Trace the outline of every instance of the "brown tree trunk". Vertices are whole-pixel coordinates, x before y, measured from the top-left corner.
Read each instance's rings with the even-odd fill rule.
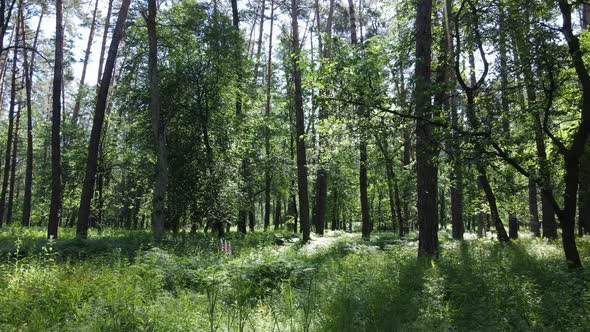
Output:
[[[583,61],[579,38],[573,34],[571,14],[572,6],[567,0],[559,0],[558,2],[563,20],[563,27],[562,32],[567,42],[573,65],[581,85],[583,102],[581,112],[582,120],[575,132],[573,136],[573,141],[570,147],[565,153],[564,158],[565,169],[564,180],[565,184],[564,199],[564,205],[562,210],[558,212],[562,230],[562,242],[566,259],[570,268],[578,268],[582,266],[575,240],[575,217],[577,198],[579,165],[579,161],[584,151],[588,137],[590,134],[590,76]]]
[[[318,160],[319,166],[316,175],[316,196],[314,201],[315,225],[316,233],[320,235],[324,235],[327,198],[327,176],[326,165],[322,162],[323,156],[327,148],[327,137],[320,131],[318,134]],[[334,0],[330,0],[326,30],[326,42],[322,46],[321,29],[319,7],[319,1],[315,0],[315,6],[317,22],[319,48],[321,53],[323,48],[323,54],[320,53],[323,58],[320,64],[321,66],[325,60],[329,60],[330,56],[330,52],[334,6]],[[323,121],[327,118],[327,104],[324,99],[326,96],[326,88],[320,88],[320,104],[318,110],[318,119],[321,125]]]
[[[32,83],[34,68],[34,60],[37,47],[37,43],[41,25],[45,10],[45,6],[43,5],[39,20],[33,43],[30,63],[28,59],[28,51],[23,51],[24,57],[25,83],[26,93],[27,121],[27,154],[25,174],[25,182],[22,221],[21,220],[22,225],[26,227],[30,226],[30,222],[32,198],[33,157],[33,137],[32,133],[33,129],[32,120]],[[21,25],[22,29],[23,40],[26,42],[25,26],[23,21]]]
[[[166,194],[168,183],[168,165],[166,135],[166,126],[163,118],[161,114],[161,108],[158,67],[157,44],[157,5],[156,0],[148,0],[148,12],[146,20],[148,29],[149,47],[149,57],[148,62],[150,82],[150,108],[156,149],[157,159],[156,163],[157,167],[152,204],[152,229],[156,239],[161,239],[164,233],[165,219],[165,206]],[[222,232],[224,228],[221,226],[217,228]]]
[[[362,128],[362,122],[366,116],[366,109],[363,107],[358,107],[357,111],[359,114],[359,137],[359,184],[361,213],[361,226],[362,238],[366,240],[370,239],[371,228],[369,210],[369,205],[367,189],[368,187],[367,171],[368,159],[367,149],[366,134]],[[353,0],[348,0],[349,9],[351,42],[358,52],[358,42],[356,30],[356,19]]]
[[[291,0],[292,39],[293,57],[294,99],[296,122],[297,170],[298,175],[299,217],[301,228],[303,235],[302,239],[304,243],[309,241],[310,237],[309,212],[308,194],[306,149],[305,144],[305,127],[302,92],[302,75],[299,63],[301,55],[300,52],[298,24],[298,0]]]
[[[83,66],[78,90],[72,115],[72,123],[76,125],[80,110],[83,87],[85,83],[85,78],[88,64],[91,52],[96,25],[97,12],[98,8],[99,0],[96,0],[91,23],[87,46],[83,63]]]
[[[16,178],[16,166],[18,153],[17,149],[18,149],[19,122],[20,121],[21,107],[19,102],[16,114],[14,135],[11,159],[10,170],[10,179],[8,199],[6,218],[7,224],[13,223],[13,214],[14,198],[14,194]]]
[[[529,216],[530,227],[531,233],[532,231],[537,238],[541,236],[540,230],[540,226],[538,210],[537,190],[537,186],[533,178],[529,178],[528,183],[528,194]]]
[[[417,218],[419,233],[419,241],[418,256],[427,257],[438,257],[438,252],[437,180],[438,170],[435,159],[437,155],[436,143],[433,137],[433,127],[424,119],[433,117],[431,102],[431,66],[432,44],[432,0],[418,0],[417,6],[416,29],[415,99],[416,115],[418,117],[416,131],[416,165],[417,187]]]
[[[19,32],[17,28],[15,40],[15,46],[13,49],[13,61],[12,66],[11,89],[9,105],[8,124],[8,128],[6,148],[4,169],[2,187],[0,194],[0,227],[2,226],[6,207],[6,197],[10,180],[11,159],[14,135],[14,124],[17,88],[16,84],[17,74],[18,50],[19,37],[18,36]],[[11,220],[6,221],[11,223]]]
[[[107,42],[108,38],[108,34],[110,27],[110,20],[112,13],[113,0],[109,0],[107,12],[104,25],[102,42],[101,43],[101,49],[99,59],[99,63],[97,79],[97,85],[101,85],[101,77],[103,73],[104,58],[105,56]]]
[[[272,170],[270,136],[271,136],[270,127],[271,97],[272,75],[272,41],[274,18],[274,0],[271,0],[270,4],[271,8],[270,25],[270,33],[267,66],[266,94],[265,111],[266,122],[265,131],[265,154],[266,158],[265,173],[265,203],[264,226],[265,231],[270,227],[271,199],[271,184],[272,176],[271,174]]]
[[[265,17],[264,12],[265,14],[265,9],[266,5],[265,0],[261,0],[261,9],[260,20],[259,33],[257,45],[257,49],[255,62],[254,67],[254,83],[258,83],[258,73],[262,51],[263,36]]]
[[[102,84],[100,85],[93,122],[88,150],[88,157],[86,165],[86,172],[81,196],[76,237],[84,239],[88,237],[88,231],[90,211],[90,206],[94,185],[97,166],[98,152],[109,90],[111,84],[103,84],[111,81],[115,64],[120,40],[122,39],[123,31],[129,8],[130,0],[123,0],[118,17],[105,65],[105,69],[101,79]]]
[[[63,18],[63,0],[56,0],[56,26],[55,49],[55,57],[52,100],[52,125],[51,142],[52,188],[50,210],[48,228],[48,238],[58,238],[58,227],[60,219],[62,199],[61,168],[61,140],[60,136],[61,118],[61,101],[63,81],[63,49],[64,41]]]

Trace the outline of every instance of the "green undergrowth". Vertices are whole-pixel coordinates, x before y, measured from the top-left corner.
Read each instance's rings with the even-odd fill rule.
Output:
[[[302,246],[293,235],[280,232],[230,236],[231,252],[222,250],[218,240],[202,234],[184,234],[155,244],[147,233],[107,230],[84,241],[75,240],[67,229],[57,241],[43,240],[44,232],[38,229],[22,230],[16,228],[0,231],[0,331],[432,331],[458,330],[463,331],[585,331],[590,325],[590,274],[585,270],[573,272],[566,270],[560,245],[529,237],[504,246],[491,238],[453,242],[442,232],[441,257],[435,261],[417,261],[415,238],[400,239],[389,233],[375,233],[370,242],[363,242],[357,234],[333,232]],[[580,238],[579,245],[585,265],[590,267],[590,242]]]

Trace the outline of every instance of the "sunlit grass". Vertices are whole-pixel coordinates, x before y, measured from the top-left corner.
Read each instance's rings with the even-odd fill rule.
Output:
[[[525,236],[509,245],[500,244],[491,237],[480,239],[470,237],[462,242],[452,241],[447,234],[441,233],[441,258],[436,261],[420,261],[416,260],[415,235],[402,240],[392,233],[374,233],[370,242],[363,241],[357,233],[329,232],[323,237],[313,237],[309,244],[301,245],[294,236],[283,232],[262,234],[230,235],[232,254],[221,251],[217,239],[202,234],[168,239],[157,246],[146,232],[107,230],[87,241],[75,241],[72,230],[63,230],[60,240],[47,242],[43,229],[12,229],[0,231],[0,331],[70,331],[93,330],[128,331],[240,331],[299,331],[498,330],[584,331],[590,324],[590,275],[586,270],[572,273],[565,267],[560,244]],[[579,247],[586,266],[590,266],[590,242],[580,238]]]

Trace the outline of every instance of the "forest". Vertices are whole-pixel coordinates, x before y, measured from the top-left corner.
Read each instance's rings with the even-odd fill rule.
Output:
[[[590,1],[579,0],[0,0],[0,331],[590,331]]]

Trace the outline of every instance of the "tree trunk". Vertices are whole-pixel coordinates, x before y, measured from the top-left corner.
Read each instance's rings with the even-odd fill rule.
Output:
[[[163,237],[165,222],[165,206],[166,194],[168,183],[168,166],[166,136],[166,125],[161,113],[161,107],[159,81],[157,47],[157,5],[156,0],[148,0],[148,12],[146,21],[148,29],[149,47],[149,57],[148,62],[150,82],[150,108],[156,149],[157,159],[156,164],[157,166],[152,205],[152,228],[155,238],[159,240]],[[223,227],[218,228],[223,232]]]
[[[11,89],[9,105],[8,124],[8,128],[6,148],[2,188],[0,195],[0,227],[2,226],[6,207],[6,197],[10,178],[12,147],[13,149],[14,129],[14,124],[17,88],[16,84],[17,74],[18,50],[19,37],[18,36],[19,32],[17,28],[15,40],[15,46],[13,50],[12,76],[11,79]],[[11,223],[11,220],[6,221]]]
[[[272,50],[274,15],[274,0],[271,0],[270,34],[267,64],[267,69],[265,115],[267,124],[265,127],[265,154],[266,158],[265,173],[265,204],[264,227],[266,231],[270,225],[271,193],[271,184],[272,176],[271,174],[272,170],[270,136],[271,136],[270,127],[271,97],[272,75]]]
[[[327,198],[327,176],[326,165],[322,161],[324,153],[326,153],[327,145],[327,136],[320,131],[318,133],[318,169],[316,175],[316,194],[314,210],[315,216],[315,223],[316,233],[320,235],[324,235]],[[321,65],[330,58],[330,54],[333,16],[334,8],[334,0],[330,0],[327,24],[326,29],[326,41],[323,46],[323,51]],[[324,99],[326,95],[326,88],[320,88],[320,104],[318,110],[318,119],[321,125],[327,117],[327,104]],[[315,0],[315,6],[317,22],[319,48],[322,53],[321,28],[319,10],[319,1]]]
[[[11,159],[10,170],[10,179],[8,201],[7,210],[6,214],[6,218],[7,224],[11,224],[13,221],[14,191],[15,189],[16,173],[16,166],[18,151],[18,145],[19,123],[21,111],[21,106],[19,102],[16,114],[14,135]]]
[[[293,55],[293,65],[294,91],[296,123],[297,166],[298,180],[299,212],[299,218],[303,235],[303,243],[308,242],[310,238],[309,211],[308,192],[305,138],[305,127],[302,92],[302,75],[299,63],[301,55],[300,52],[298,24],[298,0],[291,0],[292,39]]]
[[[369,205],[367,189],[368,187],[367,170],[368,158],[366,136],[362,127],[362,122],[366,116],[366,109],[363,107],[358,107],[359,119],[359,137],[359,184],[361,212],[361,227],[362,237],[365,241],[370,239],[371,228],[369,210]],[[358,52],[358,41],[356,31],[356,19],[353,0],[348,0],[349,9],[351,42]]]
[[[416,131],[416,162],[417,192],[418,198],[417,203],[419,238],[418,256],[427,257],[438,257],[438,252],[437,180],[438,171],[435,159],[437,155],[436,143],[433,137],[433,127],[424,119],[432,117],[433,113],[431,103],[431,68],[432,34],[431,18],[432,12],[432,0],[419,0],[417,5],[416,28],[416,54],[415,75],[416,79],[415,96],[416,116],[418,117]]]
[[[77,125],[77,122],[80,110],[83,87],[84,86],[86,73],[91,51],[96,25],[97,12],[99,1],[100,0],[96,0],[91,23],[87,46],[83,63],[83,65],[78,91],[76,98],[72,116],[72,123]]]
[[[52,124],[51,145],[52,157],[51,155],[52,175],[52,188],[50,210],[48,228],[48,238],[58,238],[58,227],[60,218],[62,201],[61,194],[62,187],[61,182],[61,140],[60,136],[61,118],[61,101],[63,81],[63,45],[64,41],[63,18],[63,0],[56,0],[56,26],[55,49],[55,57],[52,101]]]
[[[115,29],[109,49],[104,72],[101,79],[101,84],[99,90],[88,149],[88,157],[86,165],[86,172],[81,196],[79,214],[78,218],[77,233],[78,238],[86,239],[88,235],[91,197],[94,190],[94,185],[97,166],[98,152],[109,90],[110,85],[105,82],[111,82],[120,40],[121,40],[130,4],[130,0],[123,0],[119,13]]]
[[[530,176],[528,183],[528,196],[529,214],[530,230],[534,233],[537,238],[541,236],[540,230],[540,226],[538,210],[537,190],[537,186],[534,180]]]
[[[261,0],[261,9],[260,20],[259,33],[257,47],[256,57],[254,67],[254,83],[258,83],[258,73],[262,51],[262,43],[264,27],[265,17],[264,12],[265,14],[265,0]]]
[[[37,47],[37,43],[41,25],[45,10],[45,5],[42,9],[34,39],[30,63],[28,59],[28,51],[23,51],[24,57],[25,83],[26,95],[27,119],[27,151],[25,175],[25,183],[22,219],[21,224],[26,227],[30,226],[30,222],[32,199],[33,156],[33,142],[32,105],[32,83],[34,68],[34,58]],[[26,47],[25,22],[21,23],[23,39]]]
[[[108,37],[108,33],[110,28],[110,20],[112,12],[113,0],[109,0],[107,12],[105,19],[105,24],[103,32],[103,36],[101,45],[101,49],[99,59],[99,63],[97,79],[97,85],[99,86],[101,83],[101,76],[103,72],[104,59]]]

